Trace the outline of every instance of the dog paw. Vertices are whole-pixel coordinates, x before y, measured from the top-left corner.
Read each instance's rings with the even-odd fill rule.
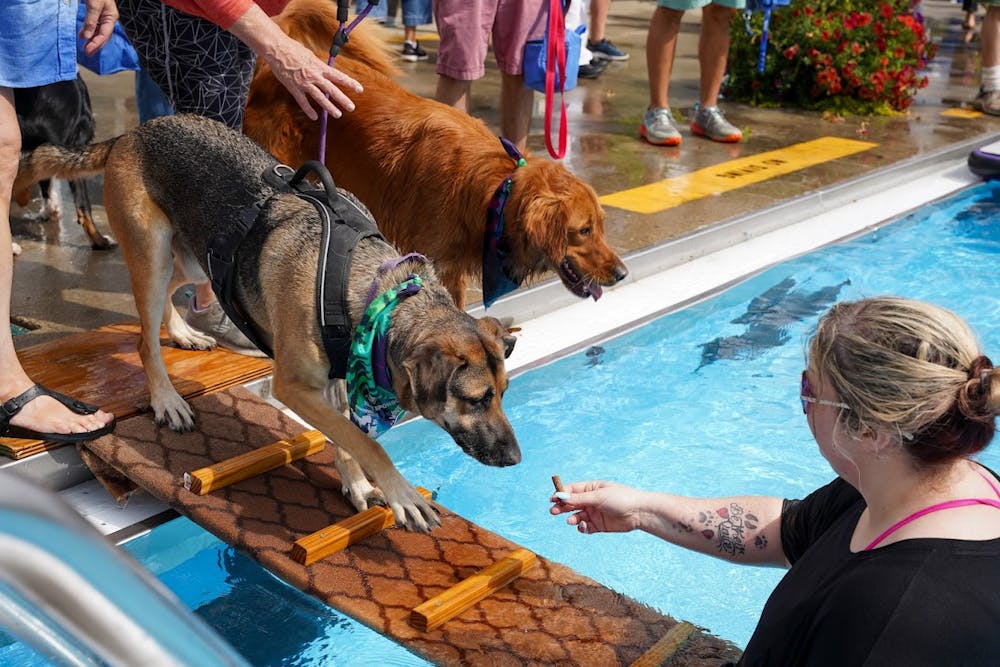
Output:
[[[441,521],[432,505],[412,487],[406,494],[405,498],[400,502],[389,501],[388,505],[392,511],[396,520],[396,524],[409,530],[420,532],[428,532],[432,529],[441,525]]]
[[[195,422],[193,410],[183,398],[176,394],[168,399],[151,401],[156,423],[160,425],[166,425],[173,430],[179,432],[193,431]]]
[[[377,506],[388,507],[386,500],[381,491],[371,485],[366,478],[362,483],[352,483],[343,487],[343,495],[356,510],[360,512]]]
[[[214,349],[217,344],[215,338],[189,327],[185,331],[177,332],[170,335],[171,339],[178,347],[188,350],[207,350]]]
[[[118,245],[116,241],[111,237],[107,235],[101,235],[98,237],[91,239],[91,248],[97,250],[106,250],[116,248]]]

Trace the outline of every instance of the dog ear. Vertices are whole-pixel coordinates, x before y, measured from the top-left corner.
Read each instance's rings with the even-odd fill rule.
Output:
[[[559,197],[541,195],[530,200],[524,208],[524,212],[521,222],[532,244],[538,248],[555,263],[559,263],[566,252],[568,243],[567,236],[568,219],[564,203]]]
[[[486,335],[488,340],[499,340],[503,348],[503,358],[508,358],[513,351],[516,343],[516,337],[512,335],[511,330],[504,326],[502,322],[494,317],[487,316],[477,320],[477,325],[482,333]]]
[[[438,346],[423,346],[402,364],[408,380],[408,392],[419,413],[426,418],[433,420],[443,412],[448,398],[448,385],[453,374],[461,364],[461,359],[450,354],[443,353]],[[403,403],[405,395],[401,392],[399,397]]]

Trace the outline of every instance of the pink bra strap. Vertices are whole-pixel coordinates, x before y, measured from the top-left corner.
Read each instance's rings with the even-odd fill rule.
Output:
[[[1000,510],[1000,500],[985,498],[966,498],[947,501],[929,506],[915,512],[902,519],[887,529],[869,544],[865,547],[865,551],[873,549],[887,537],[903,526],[925,515],[942,510],[966,506],[979,504],[991,506]],[[990,483],[996,492],[998,488]],[[1000,491],[997,496],[1000,497]]]
[[[978,474],[987,482],[999,499],[1000,499],[1000,487],[997,486],[991,478],[986,475],[981,471],[977,470]]]

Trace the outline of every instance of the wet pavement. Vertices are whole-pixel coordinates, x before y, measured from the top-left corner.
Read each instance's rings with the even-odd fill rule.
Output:
[[[612,246],[628,259],[627,255],[834,185],[973,141],[988,142],[1000,133],[1000,119],[971,112],[967,105],[978,89],[980,58],[978,35],[961,29],[962,6],[942,0],[925,0],[923,7],[938,52],[927,68],[930,84],[920,92],[908,113],[897,116],[825,119],[821,113],[759,108],[723,101],[729,120],[745,131],[743,143],[720,144],[692,136],[683,123],[683,144],[674,148],[655,147],[638,140],[638,123],[648,101],[644,47],[653,1],[616,0],[611,5],[606,35],[632,56],[628,61],[612,63],[597,80],[584,80],[565,96],[569,117],[570,144],[564,164],[594,187],[602,197],[660,181],[688,176],[705,169],[825,137],[875,144],[857,152],[734,188],[717,190],[697,199],[643,213],[605,203],[607,233]],[[76,221],[65,183],[63,187],[63,223],[38,222],[19,217],[12,218],[13,237],[25,250],[16,261],[12,311],[15,322],[33,330],[14,338],[19,349],[66,334],[136,317],[126,270],[119,251],[93,251]],[[130,72],[101,77],[85,72],[95,112],[98,140],[130,130],[137,122]],[[699,12],[687,12],[681,31],[670,94],[673,104],[687,117],[698,98],[697,44]],[[431,62],[401,63],[400,83],[419,95],[432,96],[436,85],[433,61],[437,46],[431,26],[423,26],[419,38],[431,55]],[[473,113],[496,129],[499,74],[490,62],[486,78],[473,84]],[[535,156],[544,156],[543,98],[537,95],[530,147]],[[95,179],[93,192],[99,228],[107,230],[100,203],[99,179]],[[403,31],[386,29],[389,40],[400,44]]]

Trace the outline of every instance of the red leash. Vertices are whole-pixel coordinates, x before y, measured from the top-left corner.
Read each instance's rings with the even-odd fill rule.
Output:
[[[566,73],[565,17],[563,12],[561,0],[550,0],[547,32],[545,90],[545,139],[548,152],[554,159],[561,159],[565,156],[567,141],[567,119],[565,102],[563,98],[564,87],[567,79]],[[557,152],[553,146],[551,136],[554,97],[556,86],[556,77],[557,71],[559,76],[559,87],[561,114],[559,129],[559,147]]]

